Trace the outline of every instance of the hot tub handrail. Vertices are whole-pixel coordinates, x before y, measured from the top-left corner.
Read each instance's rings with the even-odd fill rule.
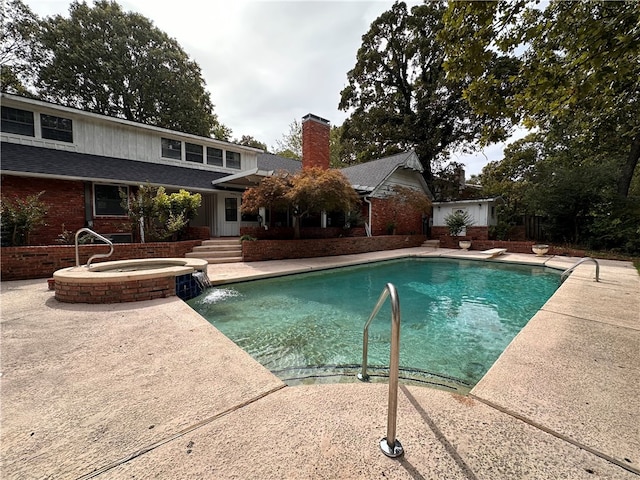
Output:
[[[578,266],[585,262],[590,261],[594,263],[596,268],[595,272],[596,282],[599,282],[599,264],[597,260],[593,258],[589,257],[584,257],[571,267],[565,270],[561,275],[561,283],[568,278],[569,274],[573,272]]]
[[[109,253],[103,254],[95,254],[91,256],[88,260],[86,265],[89,270],[91,267],[91,262],[96,258],[106,258],[112,255],[114,249],[112,241],[88,228],[85,227],[78,230],[75,235],[75,244],[76,266],[80,268],[79,251],[79,235],[82,233],[88,233],[109,245],[110,249]]]
[[[379,311],[386,299],[390,297],[392,318],[390,359],[389,372],[389,385],[387,431],[387,436],[381,439],[379,445],[381,449],[386,456],[394,458],[403,455],[404,451],[400,442],[396,437],[397,402],[397,398],[399,374],[399,349],[400,327],[400,309],[399,298],[395,286],[391,283],[387,283],[378,301],[365,325],[363,333],[363,356],[362,371],[358,374],[358,378],[363,381],[367,381],[369,377],[367,373],[368,341],[368,336],[369,326]]]

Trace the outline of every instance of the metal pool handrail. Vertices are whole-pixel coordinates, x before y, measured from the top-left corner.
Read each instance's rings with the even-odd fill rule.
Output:
[[[370,378],[367,372],[368,348],[368,332],[370,324],[377,314],[382,306],[385,300],[390,296],[391,307],[392,311],[392,331],[390,356],[389,377],[388,418],[387,425],[387,436],[381,439],[379,444],[382,451],[386,456],[394,458],[401,456],[404,452],[402,445],[396,438],[397,402],[398,383],[399,375],[399,350],[400,328],[400,309],[399,298],[395,287],[392,283],[387,283],[373,311],[365,325],[363,333],[363,356],[362,369],[358,376],[361,381],[366,381]]]
[[[114,249],[112,241],[97,233],[90,229],[85,227],[78,230],[75,235],[75,244],[76,266],[80,268],[79,251],[79,235],[84,232],[88,233],[101,240],[110,246],[110,251],[106,254],[95,254],[89,258],[86,265],[90,271],[91,263],[95,258],[106,258],[112,255]]]
[[[592,261],[596,267],[596,282],[599,282],[599,263],[594,259],[590,257],[585,257],[580,260],[575,264],[571,267],[564,271],[561,275],[561,283],[568,277],[570,273],[574,271],[579,265],[588,261]]]

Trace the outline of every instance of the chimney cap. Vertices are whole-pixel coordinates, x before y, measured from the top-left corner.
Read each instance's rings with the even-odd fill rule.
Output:
[[[303,123],[309,120],[313,120],[328,125],[330,124],[329,120],[323,118],[313,114],[309,113],[301,118]]]

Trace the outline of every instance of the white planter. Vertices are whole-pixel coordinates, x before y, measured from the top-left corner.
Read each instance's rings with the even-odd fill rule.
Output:
[[[547,254],[549,250],[549,245],[543,244],[537,244],[532,246],[532,250],[536,255],[537,256],[543,256]]]
[[[471,241],[466,241],[462,240],[464,241],[459,241],[459,245],[462,250],[467,251],[471,246]]]

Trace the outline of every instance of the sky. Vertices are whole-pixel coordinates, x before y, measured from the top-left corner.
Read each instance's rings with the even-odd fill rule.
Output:
[[[341,125],[349,113],[338,110],[341,90],[347,85],[347,73],[354,67],[362,36],[377,17],[392,6],[393,0],[326,0],[320,1],[298,0],[284,1],[266,0],[117,0],[124,10],[139,13],[152,20],[157,27],[175,39],[193,60],[199,64],[219,121],[231,129],[233,138],[249,135],[266,144],[270,150],[289,130],[290,125],[310,112],[324,118],[334,125]],[[479,173],[488,161],[501,159],[504,144],[495,144],[475,154],[467,155],[454,152],[451,159],[466,164],[467,176]],[[58,14],[68,16],[70,0],[23,0],[40,18]],[[408,7],[420,2],[407,0]]]

